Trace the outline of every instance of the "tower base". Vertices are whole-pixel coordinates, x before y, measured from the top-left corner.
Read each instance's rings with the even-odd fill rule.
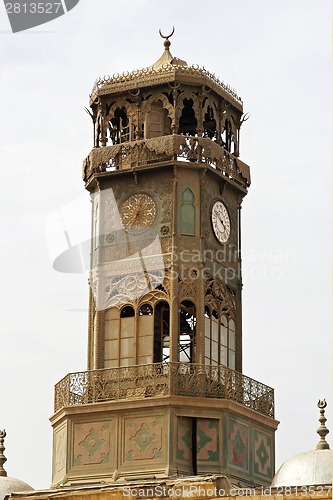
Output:
[[[54,434],[52,487],[63,485],[97,483],[141,479],[170,478],[212,474],[225,475],[238,486],[270,485],[275,471],[274,433],[279,422],[236,402],[224,399],[170,396],[148,397],[143,402],[142,398],[68,406],[61,409],[51,418]]]

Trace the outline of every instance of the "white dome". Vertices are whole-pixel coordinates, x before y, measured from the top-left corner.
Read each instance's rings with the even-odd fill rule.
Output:
[[[11,493],[31,491],[35,491],[34,490],[31,486],[24,482],[20,480],[13,478],[5,476],[0,476],[0,500],[4,500],[5,496]]]
[[[289,486],[332,485],[333,467],[333,450],[327,449],[317,449],[298,454],[288,459],[279,469],[273,478],[272,487]]]

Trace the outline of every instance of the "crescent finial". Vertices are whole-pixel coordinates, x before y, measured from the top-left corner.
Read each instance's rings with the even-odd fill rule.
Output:
[[[174,33],[175,32],[175,28],[174,25],[171,33],[172,34],[170,34],[166,36],[162,34],[161,29],[159,29],[159,33],[162,38],[167,39],[171,37]]]
[[[327,405],[327,403],[325,399],[323,400],[319,400],[317,404],[318,407],[320,411],[320,415],[319,419],[320,425],[316,432],[320,435],[320,440],[317,445],[316,448],[318,450],[330,449],[330,447],[325,438],[329,431],[325,424],[327,420],[325,416],[325,409]]]

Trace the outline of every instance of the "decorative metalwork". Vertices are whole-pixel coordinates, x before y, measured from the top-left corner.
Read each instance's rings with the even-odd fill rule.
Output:
[[[142,398],[164,396],[169,395],[214,398],[231,400],[274,419],[274,389],[244,375],[225,366],[208,366],[186,363],[155,363],[152,364],[96,370],[67,374],[55,387],[55,411],[68,406],[134,398]]]
[[[126,71],[121,74],[107,75],[96,80],[90,96],[90,102],[94,101],[101,95],[127,90],[133,90],[134,87],[150,86],[162,82],[172,81],[175,82],[189,81],[193,83],[208,85],[217,92],[226,96],[234,105],[238,107],[242,106],[242,100],[233,88],[222,81],[203,67],[202,69],[197,65],[188,66],[173,64],[171,65],[167,63],[158,68],[150,67],[144,68],[140,70],[135,70],[130,72]]]
[[[187,136],[173,134],[166,136],[131,142],[100,148],[94,148],[83,163],[83,180],[87,182],[93,174],[107,173],[111,171],[134,169],[163,162],[186,161],[203,163],[215,169],[224,175],[246,188],[250,185],[250,171],[247,165],[216,143],[207,138]]]
[[[110,278],[110,282],[106,288],[105,309],[111,307],[131,302],[138,298],[142,301],[146,302],[149,301],[153,303],[159,300],[166,300],[168,296],[166,291],[162,285],[164,280],[165,270],[150,270],[147,274],[142,272],[134,274],[116,275]]]
[[[211,306],[212,310],[214,309],[214,305],[217,310],[221,309],[221,311],[231,315],[235,314],[236,308],[236,303],[235,291],[229,287],[221,280],[217,278],[214,278],[206,274],[206,281],[205,304]]]

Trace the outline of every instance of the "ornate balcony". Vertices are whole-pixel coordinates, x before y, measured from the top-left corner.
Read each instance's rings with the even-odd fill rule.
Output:
[[[213,168],[221,174],[231,179],[246,190],[250,184],[250,171],[247,165],[217,143],[207,138],[172,134],[172,135],[121,143],[116,145],[94,148],[83,162],[83,179],[86,183],[95,175],[102,175],[113,171],[126,170],[158,165],[162,162],[186,161],[195,163],[199,162]]]
[[[73,373],[66,375],[55,387],[55,412],[63,407],[118,400],[123,400],[167,396],[188,396],[202,398],[214,398],[230,400],[252,409],[274,420],[274,389],[267,386],[240,373],[224,366],[208,366],[184,363],[156,363],[153,364],[104,369]]]

